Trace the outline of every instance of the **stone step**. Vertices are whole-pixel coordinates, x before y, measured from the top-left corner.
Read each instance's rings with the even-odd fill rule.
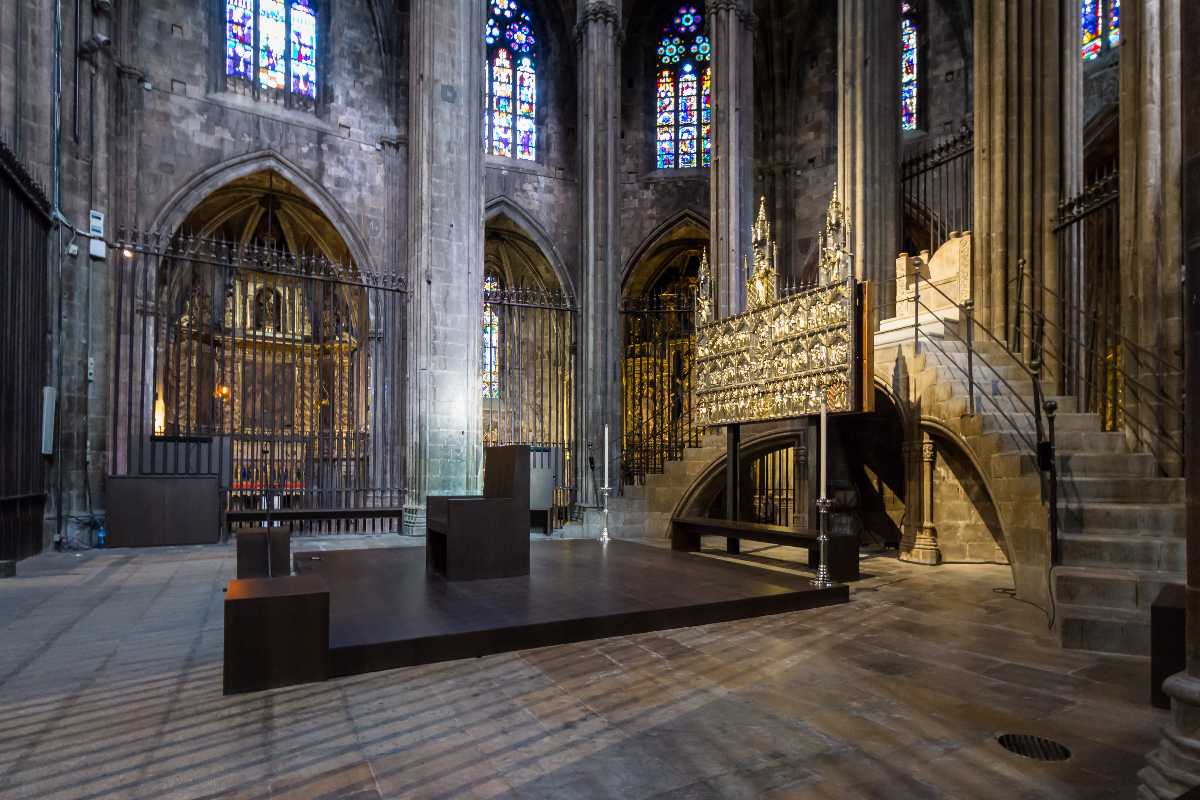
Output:
[[[1059,529],[1064,532],[1086,533],[1090,530],[1126,530],[1135,534],[1184,535],[1187,508],[1182,504],[1089,503],[1075,504],[1069,502],[1060,504],[1059,519]]]
[[[1077,607],[1063,604],[1057,607],[1057,626],[1063,648],[1093,652],[1146,657],[1150,655],[1150,618],[1148,613]]]
[[[1184,503],[1186,494],[1186,484],[1182,478],[1136,478],[1110,477],[1098,478],[1063,476],[1059,482],[1059,497],[1061,505],[1100,502],[1172,504]]]
[[[1123,611],[1140,611],[1148,614],[1153,601],[1164,586],[1170,584],[1181,584],[1185,582],[1185,573],[1154,570],[1116,569],[1092,566],[1060,566],[1055,569],[1053,585],[1056,603],[1066,606]]]
[[[1070,566],[1087,566],[1181,573],[1186,569],[1186,541],[1183,537],[1171,538],[1106,534],[1102,535],[1070,533],[1061,533],[1060,546],[1064,564]]]
[[[1058,455],[1058,470],[1060,479],[1069,479],[1077,477],[1157,477],[1157,464],[1153,455],[1145,453],[1060,453]],[[1033,454],[1021,452],[1005,452],[991,457],[991,473],[996,477],[1012,477],[1038,472]]]

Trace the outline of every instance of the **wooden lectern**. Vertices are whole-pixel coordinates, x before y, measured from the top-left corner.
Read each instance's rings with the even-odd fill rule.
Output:
[[[514,446],[485,448],[484,496],[427,496],[427,570],[451,580],[471,580],[529,575],[530,519],[530,459],[529,446]]]

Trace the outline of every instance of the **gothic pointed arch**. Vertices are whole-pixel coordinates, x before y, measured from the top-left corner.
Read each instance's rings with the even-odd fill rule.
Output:
[[[621,281],[621,296],[626,299],[644,296],[673,260],[684,254],[696,258],[708,245],[710,235],[708,221],[704,215],[692,209],[684,209],[670,216],[647,235],[634,251],[624,266]]]
[[[573,279],[562,257],[545,228],[527,211],[508,197],[500,196],[492,199],[486,203],[484,214],[485,232],[489,226],[494,230],[507,228],[525,238],[535,247],[552,271],[552,278],[556,288],[573,298],[577,296]]]
[[[300,167],[273,150],[260,150],[223,161],[200,170],[181,185],[167,200],[151,222],[149,230],[157,232],[174,232],[180,229],[186,219],[200,203],[222,187],[256,174],[273,173],[294,186],[313,207],[328,221],[344,244],[349,257],[362,273],[377,275],[379,271],[364,237],[350,215],[325,186],[311,177]]]

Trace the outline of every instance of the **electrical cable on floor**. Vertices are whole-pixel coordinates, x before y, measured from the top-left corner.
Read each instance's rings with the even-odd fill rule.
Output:
[[[1015,588],[1003,587],[994,587],[992,591],[997,594],[1001,594],[1031,606],[1037,609],[1047,616],[1051,628],[1053,625],[1054,616],[1051,612],[1037,604],[1019,597],[1017,597]]]

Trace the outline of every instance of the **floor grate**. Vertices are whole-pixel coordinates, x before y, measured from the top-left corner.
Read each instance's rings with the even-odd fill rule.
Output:
[[[1026,758],[1041,761],[1065,761],[1071,757],[1071,751],[1065,746],[1055,741],[1042,737],[1024,734],[1004,734],[999,736],[997,740],[1002,747],[1011,752]]]

